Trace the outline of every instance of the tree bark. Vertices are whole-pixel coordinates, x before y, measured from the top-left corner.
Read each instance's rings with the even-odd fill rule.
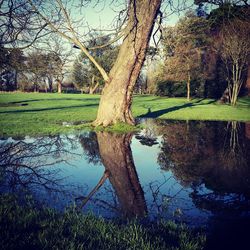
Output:
[[[105,171],[109,174],[109,179],[118,197],[119,202],[124,216],[129,217],[139,216],[143,216],[147,213],[147,209],[145,200],[144,193],[140,184],[138,176],[136,171],[130,146],[132,134],[113,134],[105,132],[98,132],[97,135],[99,150],[102,162],[105,167]]]
[[[49,92],[52,93],[53,91],[53,81],[51,76],[48,76]]]
[[[247,77],[246,86],[245,86],[247,91],[247,95],[250,96],[250,60],[248,63]]]
[[[92,82],[90,83],[92,83],[89,90],[89,94],[94,94],[99,85],[99,84],[98,80],[95,85],[95,76],[92,77]]]
[[[187,101],[190,101],[190,85],[191,79],[190,72],[188,72],[187,88]]]
[[[229,87],[227,87],[224,91],[219,101],[221,103],[229,103],[230,98],[229,95]]]
[[[60,80],[57,81],[57,87],[59,95],[60,94],[62,93],[62,84]]]
[[[60,95],[62,92],[62,83],[59,81],[58,80],[57,90]]]
[[[121,46],[118,56],[114,65],[109,74],[109,79],[106,83],[102,93],[98,111],[97,118],[93,123],[94,127],[99,125],[106,126],[120,122],[124,122],[130,124],[134,124],[134,119],[131,111],[132,97],[134,86],[138,77],[145,58],[146,52],[152,31],[154,26],[154,22],[156,18],[161,4],[161,0],[138,0],[130,2],[129,11],[128,13],[129,17],[125,33],[126,35]]]

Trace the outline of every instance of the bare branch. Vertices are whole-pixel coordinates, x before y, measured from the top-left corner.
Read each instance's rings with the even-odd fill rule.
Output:
[[[62,11],[65,18],[66,18],[66,22],[69,30],[72,37],[68,35],[64,32],[60,30],[45,16],[41,13],[33,3],[32,0],[28,0],[33,9],[52,30],[56,32],[61,36],[66,39],[70,42],[74,44],[82,50],[82,51],[97,68],[102,76],[105,82],[109,82],[109,77],[108,75],[102,67],[89,52],[88,50],[79,39],[76,35],[76,33],[72,26],[69,16],[61,1],[57,0],[57,2],[59,6],[60,11]]]

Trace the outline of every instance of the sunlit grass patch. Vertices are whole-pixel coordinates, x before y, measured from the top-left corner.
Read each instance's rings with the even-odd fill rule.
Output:
[[[0,136],[19,136],[32,135],[30,136],[56,134],[62,132],[68,132],[74,129],[93,129],[89,124],[96,118],[100,95],[43,93],[23,93],[18,92],[14,93],[0,93]],[[248,97],[239,99],[238,105],[235,107],[225,104],[220,104],[212,99],[194,99],[189,102],[184,98],[170,98],[147,95],[136,95],[134,97],[132,109],[134,117],[145,117],[167,119],[190,120],[225,120],[250,121],[250,98]],[[139,127],[132,128],[127,125],[122,124],[119,124],[104,129],[109,131],[123,132],[137,130]],[[73,124],[65,127],[65,123]],[[97,128],[97,130],[105,130],[102,128]]]

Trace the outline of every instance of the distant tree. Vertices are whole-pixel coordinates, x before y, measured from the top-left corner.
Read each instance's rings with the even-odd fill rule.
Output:
[[[74,61],[72,71],[72,79],[75,86],[83,92],[83,88],[88,85],[89,80],[86,72],[85,67],[84,67],[82,62],[78,62],[80,61],[78,59]]]
[[[91,49],[90,54],[95,58],[97,63],[101,65],[106,72],[110,71],[118,54],[118,51],[119,47],[112,44],[104,47],[100,46],[103,44],[108,44],[110,41],[110,37],[102,34],[95,34],[95,33],[90,35],[90,39],[88,42],[88,48],[90,48]],[[85,72],[85,81],[83,81],[83,84],[89,88],[89,94],[93,94],[100,85],[104,85],[104,81],[99,71],[96,67],[87,56],[83,53],[81,53],[78,59],[78,62],[81,62]]]
[[[61,64],[61,60],[59,55],[55,53],[51,52],[48,53],[44,55],[44,60],[47,62],[46,65],[42,65],[44,66],[44,73],[46,76],[48,83],[49,92],[51,92],[53,91],[53,87],[54,79],[56,76],[59,69],[59,65]]]
[[[52,41],[54,42],[46,44],[46,46],[40,45],[39,49],[36,49],[28,53],[26,57],[26,75],[30,80],[33,84],[33,90],[37,91],[42,85],[46,93],[48,89],[51,93],[56,86],[60,94],[61,90],[61,85],[66,73],[65,67],[68,62],[69,50],[64,51],[60,44],[59,45],[56,41]]]
[[[34,92],[37,92],[42,84],[45,84],[46,70],[47,65],[45,57],[46,56],[39,51],[33,51],[29,53],[27,57],[27,71],[28,77],[30,81],[32,84],[32,88]]]
[[[234,19],[229,23],[224,26],[221,30],[219,36],[219,40],[217,45],[219,50],[220,55],[225,65],[227,75],[227,79],[228,85],[227,90],[229,97],[229,101],[233,106],[237,104],[237,99],[244,81],[244,76],[246,73],[248,68],[250,52],[250,39],[249,41],[250,33],[250,21],[243,21],[238,19]]]
[[[146,92],[147,88],[147,84],[146,77],[143,73],[144,72],[141,72],[136,82],[135,87],[135,93],[140,94],[142,94]]]
[[[165,64],[161,61],[163,60],[152,61],[151,63],[151,59],[147,58],[146,61],[146,69],[147,67],[146,73],[146,77],[145,82],[146,80],[147,93],[150,94],[156,94],[157,90],[157,83],[162,81],[163,79],[164,81],[165,72],[164,74],[165,68]]]
[[[196,3],[204,3],[204,7],[209,5],[213,6],[212,11],[208,14],[207,19],[211,29],[211,36],[213,43],[212,49],[209,54],[209,58],[206,64],[210,69],[210,74],[212,75],[211,80],[209,83],[210,86],[206,85],[206,89],[210,94],[214,95],[219,98],[221,102],[229,102],[230,96],[229,98],[228,83],[228,71],[225,65],[225,58],[224,60],[221,54],[222,41],[221,36],[222,30],[224,30],[224,27],[229,25],[236,20],[240,20],[243,22],[249,22],[250,9],[249,6],[248,1],[238,0],[227,1],[225,0],[212,0],[214,1],[206,0],[197,0]]]
[[[185,81],[187,86],[187,100],[189,101],[191,97],[190,94],[190,89],[191,79],[204,78],[204,72],[203,68],[204,62],[204,54],[207,48],[208,43],[208,39],[209,29],[208,23],[205,18],[195,16],[193,13],[187,13],[185,17],[180,20],[175,27],[166,29],[164,36],[163,44],[166,57],[165,66],[165,80],[180,81]]]
[[[53,85],[57,88],[57,92],[60,93],[62,92],[62,86],[64,79],[65,81],[66,76],[70,74],[71,65],[72,59],[72,48],[68,48],[70,47],[65,45],[64,41],[56,36],[52,35],[47,43],[46,41],[42,51],[46,52],[47,56],[49,57],[48,78],[50,79],[49,83],[50,87],[49,87],[51,91],[53,87]]]
[[[249,15],[249,5],[248,0],[229,0],[231,1],[225,0],[195,0],[194,2],[197,6],[198,4],[197,13],[200,9],[200,13],[204,13],[204,10],[209,6],[207,5],[213,6],[211,11],[210,12],[207,16],[210,26],[213,31],[220,30],[221,27],[226,24],[231,20],[235,18],[246,19],[248,19]]]
[[[46,93],[48,88],[51,93],[53,89],[53,81],[56,76],[58,70],[58,66],[60,63],[60,58],[55,54],[51,52],[47,53],[45,53],[39,50],[34,50],[27,55],[26,63],[27,69],[26,73],[33,85],[33,91],[38,91],[41,86],[43,86]]]
[[[16,90],[18,87],[18,78],[25,68],[25,57],[22,50],[18,49],[9,49],[1,47],[0,48],[0,88],[1,90],[10,91]]]

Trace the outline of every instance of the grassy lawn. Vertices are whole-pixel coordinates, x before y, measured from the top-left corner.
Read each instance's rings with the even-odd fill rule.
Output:
[[[7,136],[37,135],[42,134],[53,134],[70,130],[73,126],[62,126],[63,122],[89,122],[94,120],[96,116],[100,95],[63,94],[23,93],[0,93],[0,136]],[[233,107],[226,105],[218,104],[214,99],[195,99],[188,103],[184,98],[168,98],[145,95],[143,96],[135,96],[132,109],[135,117],[145,116],[146,117],[170,119],[189,120],[227,120],[250,121],[250,97],[240,99],[237,106]],[[81,128],[85,125],[75,125],[74,128]]]
[[[179,249],[186,250],[196,250],[203,249],[206,241],[205,236],[199,232],[195,232],[182,225],[178,225],[170,221],[162,221],[155,223],[142,225],[135,221],[131,221],[124,224],[113,220],[108,221],[102,218],[98,218],[91,215],[84,215],[73,208],[69,209],[62,213],[56,211],[45,207],[38,209],[31,200],[21,207],[15,196],[7,195],[0,195],[0,231],[1,235],[0,239],[1,249],[83,249],[134,249],[149,250],[154,249],[175,250]]]

